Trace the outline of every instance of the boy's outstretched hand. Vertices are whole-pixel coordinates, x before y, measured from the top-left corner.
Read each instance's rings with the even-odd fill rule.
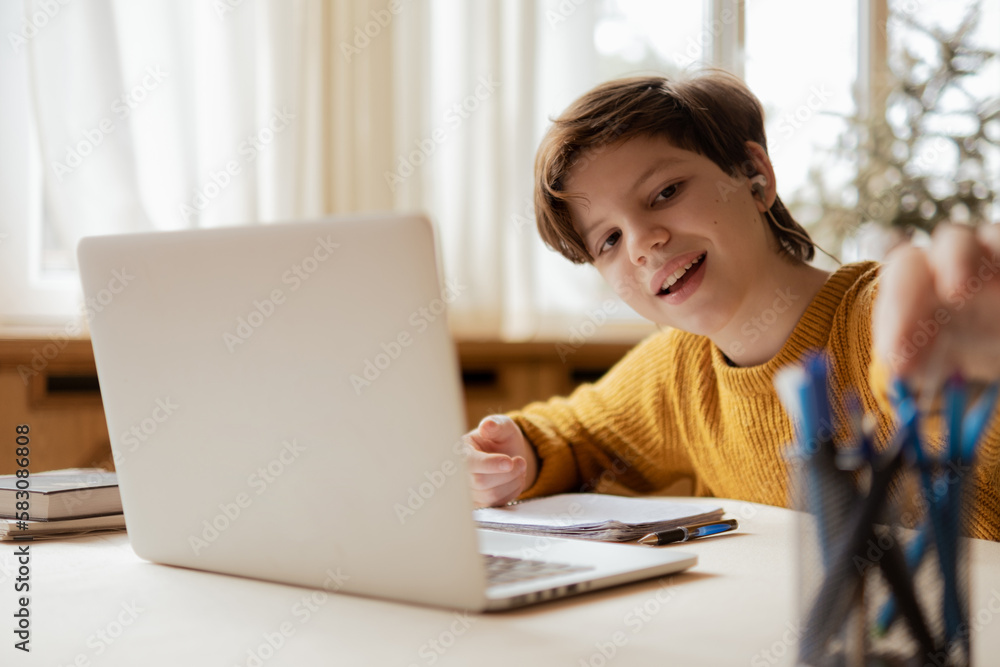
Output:
[[[993,381],[1000,378],[1000,224],[989,224],[976,228],[942,223],[934,230],[930,247],[920,249],[906,243],[894,249],[884,262],[873,320],[875,351],[894,374],[921,384],[926,381],[938,384],[956,370],[969,380]]]
[[[463,436],[463,440],[471,449],[468,460],[474,502],[478,506],[492,506],[501,505],[513,500],[533,484],[537,473],[537,457],[517,424],[505,415],[490,415],[482,420],[477,428]]]

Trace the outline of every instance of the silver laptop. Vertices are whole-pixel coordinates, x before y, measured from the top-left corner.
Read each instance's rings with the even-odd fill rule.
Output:
[[[154,562],[396,600],[477,611],[503,609],[682,570],[695,564],[696,557],[669,549],[540,537],[476,530],[461,437],[466,428],[456,352],[446,324],[446,308],[463,286],[439,281],[431,225],[424,217],[387,214],[326,219],[314,222],[83,238],[77,250],[96,362],[130,539],[137,555]],[[508,570],[524,557],[536,562],[527,574],[504,572],[491,584],[486,569]]]

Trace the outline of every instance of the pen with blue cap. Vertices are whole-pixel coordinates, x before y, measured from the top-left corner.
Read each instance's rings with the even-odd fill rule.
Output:
[[[739,527],[736,519],[729,519],[676,528],[664,531],[651,533],[637,540],[641,544],[655,546],[678,542],[682,542],[730,531]]]

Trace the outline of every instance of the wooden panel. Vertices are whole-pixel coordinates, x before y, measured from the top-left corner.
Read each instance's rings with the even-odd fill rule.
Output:
[[[458,348],[463,374],[467,377],[473,369],[478,378],[493,377],[495,382],[465,383],[467,425],[471,428],[487,415],[517,409],[531,402],[569,393],[583,381],[592,381],[600,377],[632,347],[628,344],[610,344],[590,343],[575,347],[560,343],[460,342]]]
[[[36,472],[55,468],[74,467],[101,467],[113,469],[108,432],[97,382],[96,369],[89,340],[36,339],[32,340],[0,340],[0,475],[15,471],[14,454],[15,427],[20,424],[29,425],[31,442],[30,470]]]
[[[38,471],[64,467],[105,467],[113,470],[108,432],[100,396],[90,340],[40,339],[0,339],[0,474],[8,474],[16,468],[14,461],[15,425],[28,424],[31,430],[32,445],[31,470]],[[595,379],[609,368],[631,347],[627,344],[586,344],[573,348],[553,343],[461,342],[458,347],[464,385],[467,423],[470,427],[489,414],[514,410],[534,401],[567,394],[580,382]]]

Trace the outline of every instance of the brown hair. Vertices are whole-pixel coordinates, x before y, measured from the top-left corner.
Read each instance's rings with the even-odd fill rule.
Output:
[[[639,136],[664,136],[680,148],[704,155],[735,178],[754,176],[755,168],[745,145],[745,141],[754,141],[766,149],[762,106],[739,78],[719,70],[710,70],[689,79],[673,81],[661,76],[645,76],[619,79],[601,84],[581,97],[556,119],[543,139],[536,155],[534,203],[538,230],[545,244],[576,264],[592,262],[593,258],[573,224],[566,203],[569,195],[563,191],[564,181],[572,169],[583,168],[606,148]],[[768,223],[782,250],[796,260],[804,262],[814,258],[814,245],[805,229],[795,221],[780,199],[776,197]]]

